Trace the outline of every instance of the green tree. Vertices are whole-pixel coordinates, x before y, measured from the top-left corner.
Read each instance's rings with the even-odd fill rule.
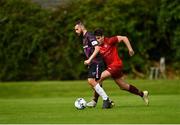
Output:
[[[72,47],[67,41],[68,35],[65,35],[67,31],[65,29],[64,21],[58,22],[60,20],[53,20],[51,11],[42,9],[41,7],[28,1],[24,0],[2,0],[0,4],[0,30],[0,51],[0,67],[1,69],[0,74],[0,78],[2,81],[7,80],[33,80],[68,79],[75,79],[79,78],[80,70],[79,72],[75,69],[79,69],[79,65],[75,59],[77,57],[76,54],[71,51]],[[73,66],[76,64],[76,67]]]
[[[160,56],[165,56],[168,64],[172,64],[177,70],[179,69],[180,49],[179,51],[180,30],[179,23],[180,16],[179,14],[180,6],[177,0],[172,1],[168,0],[155,1],[157,0],[143,0],[139,1],[135,0],[85,0],[70,1],[66,4],[60,5],[55,12],[48,9],[44,9],[32,2],[25,0],[0,0],[0,70],[0,81],[15,80],[56,80],[79,79],[84,79],[86,76],[86,70],[83,64],[84,56],[81,40],[74,34],[74,24],[77,19],[82,19],[89,31],[94,31],[94,29],[100,27],[104,29],[106,36],[121,35],[126,35],[130,40],[135,51],[135,56],[129,57],[126,47],[122,44],[119,45],[119,54],[123,59],[125,72],[129,72],[133,71],[136,75],[143,77],[147,74],[150,66],[154,60],[159,60]]]
[[[166,56],[167,60],[172,63],[174,67],[180,69],[179,65],[180,55],[180,43],[179,45],[180,37],[180,13],[179,15],[180,9],[180,5],[178,0],[170,1],[172,0],[161,0],[161,4],[160,9],[158,20],[159,31],[161,35],[159,37],[160,50],[163,55]]]

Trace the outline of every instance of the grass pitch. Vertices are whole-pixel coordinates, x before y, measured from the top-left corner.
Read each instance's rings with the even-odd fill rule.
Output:
[[[68,81],[64,82],[60,81],[54,82],[22,82],[0,83],[0,123],[2,124],[6,123],[11,124],[11,123],[24,124],[35,124],[33,123],[52,124],[57,123],[82,124],[80,123],[88,124],[93,123],[91,124],[106,123],[104,124],[136,123],[151,124],[156,123],[158,124],[163,123],[170,124],[175,123],[180,124],[180,80],[159,80],[155,81],[147,80],[128,80],[128,82],[143,90],[148,90],[150,93],[150,106],[145,106],[141,98],[124,91],[120,90],[116,84],[111,80],[109,80],[104,82],[103,86],[110,97],[115,103],[115,107],[111,109],[107,109],[105,110],[101,108],[102,104],[102,100],[100,97],[98,104],[96,108],[86,108],[83,110],[77,110],[74,106],[74,102],[76,98],[81,97],[88,101],[91,100],[92,92],[86,81]]]

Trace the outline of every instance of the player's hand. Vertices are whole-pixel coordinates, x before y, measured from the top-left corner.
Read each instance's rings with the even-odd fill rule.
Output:
[[[129,50],[129,55],[132,56],[134,55],[134,51],[133,50]]]
[[[90,64],[90,60],[85,60],[84,63],[85,65],[89,65]]]

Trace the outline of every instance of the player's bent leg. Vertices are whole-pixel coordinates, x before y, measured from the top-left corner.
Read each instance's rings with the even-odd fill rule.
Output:
[[[103,107],[102,108],[104,109],[111,108],[116,104],[108,98],[107,100],[103,100]],[[106,78],[111,77],[111,73],[107,70],[106,70],[102,72],[100,80],[97,82],[101,82],[102,83]]]
[[[98,100],[94,100],[96,99],[94,97],[94,99],[87,103],[86,106],[90,108],[92,108],[96,107],[97,103]],[[110,104],[111,105],[106,107],[110,107],[110,108],[115,106],[115,105],[114,101],[113,101],[109,99],[110,103]],[[93,92],[97,94],[99,93]],[[98,99],[99,95],[98,95],[97,99]]]
[[[93,101],[92,99],[91,101],[87,103],[87,107],[95,107],[97,103],[99,95],[95,90],[94,95]],[[112,75],[106,70],[102,72],[101,77],[99,80],[96,81],[99,83],[101,83],[101,88],[102,86],[102,84],[103,80],[104,80]],[[111,103],[112,101],[112,106],[110,107],[114,106],[114,102],[112,100]],[[89,82],[91,82],[90,80]],[[92,85],[91,84],[91,86],[92,86]]]
[[[97,102],[98,102],[99,95],[94,89],[93,94],[94,92],[93,97],[93,99],[89,102],[87,103],[87,107],[93,108],[91,107],[96,107]],[[102,83],[99,83],[101,87],[102,87]]]
[[[99,84],[99,83],[96,82],[94,78],[94,81],[93,78],[88,78],[88,82],[90,82],[90,83],[93,87],[96,92],[102,97],[103,101],[103,108],[111,108],[111,101],[110,103],[109,98],[104,90]]]
[[[115,81],[122,90],[125,90],[130,92],[131,93],[136,94],[134,95],[139,95],[141,98],[142,96],[142,98],[147,106],[149,104],[148,93],[149,95],[148,91],[141,91],[134,86],[127,83],[122,79],[120,78],[116,78],[118,79],[114,79]]]
[[[136,95],[138,95],[142,97],[143,97],[143,92],[139,90],[139,89],[134,86],[127,83],[121,78],[116,78],[115,80],[116,82],[122,90],[125,90]]]
[[[99,83],[102,88],[102,84],[103,80],[104,80],[112,75],[106,70],[102,72],[101,75],[100,79],[96,81],[98,82],[96,83]],[[99,95],[95,90],[94,95],[94,96],[93,100],[97,103]]]

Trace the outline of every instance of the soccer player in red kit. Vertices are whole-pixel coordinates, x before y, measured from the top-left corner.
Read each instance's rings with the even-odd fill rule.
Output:
[[[100,43],[100,53],[102,56],[107,66],[107,69],[101,73],[101,78],[98,82],[98,83],[102,83],[102,82],[105,78],[112,77],[118,86],[122,89],[139,96],[142,97],[146,105],[148,105],[149,102],[148,97],[148,91],[141,91],[134,86],[127,83],[122,79],[123,74],[122,71],[123,65],[122,61],[119,57],[117,48],[117,44],[123,41],[128,49],[129,53],[130,56],[134,55],[134,52],[129,41],[127,37],[123,36],[116,36],[108,38],[109,37],[104,37],[102,29],[97,29],[94,33],[98,42]],[[88,103],[87,104],[88,107],[95,107],[97,103],[99,95],[96,93],[94,93],[94,99]]]

